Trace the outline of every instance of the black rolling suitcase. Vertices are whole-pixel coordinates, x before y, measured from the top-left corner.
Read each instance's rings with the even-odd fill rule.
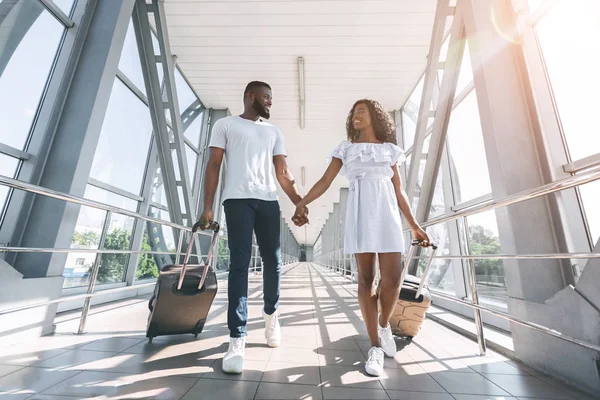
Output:
[[[217,292],[217,280],[214,268],[212,268],[212,257],[220,226],[214,222],[211,228],[214,232],[205,264],[189,264],[189,259],[195,236],[199,227],[198,224],[194,225],[183,264],[165,266],[159,274],[154,293],[149,302],[150,315],[148,321],[146,337],[151,341],[156,336],[191,333],[197,336],[202,331],[211,306]]]

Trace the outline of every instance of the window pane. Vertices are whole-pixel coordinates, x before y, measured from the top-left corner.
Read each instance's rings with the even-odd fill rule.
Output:
[[[455,94],[455,98],[472,82],[474,78],[473,74],[468,41],[465,43],[465,47],[462,60]]]
[[[591,131],[590,118],[595,115],[600,107],[600,76],[597,71],[600,60],[600,3],[596,0],[574,0],[560,2],[537,24],[537,32],[555,97],[558,110],[572,159],[577,160],[593,154],[600,153],[600,135]]]
[[[185,129],[184,134],[196,147],[199,147],[200,136],[202,127],[203,115],[204,114],[203,109],[199,102],[197,100],[193,115],[189,118],[193,118],[191,122],[187,120],[187,116],[185,110],[181,110],[182,114],[182,122],[184,126],[188,125]]]
[[[133,82],[136,87],[146,94],[142,68],[138,50],[134,28],[132,22],[130,21],[119,63],[118,69],[122,72]]]
[[[144,221],[145,227],[145,231],[142,246],[142,251],[158,251],[156,252],[169,251],[175,253],[177,246],[173,236],[173,228],[148,221]],[[136,279],[146,279],[158,277],[158,272],[167,265],[175,263],[175,257],[170,255],[163,255],[141,254],[136,271]],[[170,221],[168,212],[150,206],[148,215],[155,218]]]
[[[180,71],[176,68],[174,73],[178,100],[179,105],[180,113],[182,113],[193,103],[198,100],[196,96],[183,77]]]
[[[15,158],[2,154],[0,154],[0,175],[6,176],[14,178],[17,168],[19,164],[19,160]],[[0,217],[2,216],[6,200],[10,189],[6,186],[0,184]]]
[[[448,128],[448,144],[456,204],[468,201],[491,192],[491,187],[484,145],[479,113],[475,91],[473,91],[452,112]]]
[[[71,248],[84,249],[98,249],[101,233],[106,215],[105,211],[89,207],[81,206],[72,241]],[[84,286],[88,284],[92,266],[96,257],[96,253],[69,253],[63,274],[65,278],[63,288],[71,287]],[[109,230],[105,240],[105,249],[126,250],[130,249],[130,240],[134,225],[134,218],[128,217],[118,214],[112,214]],[[129,256],[125,254],[102,254],[100,261],[100,268],[97,283],[111,283],[124,281],[125,270]],[[99,202],[134,211],[137,207],[137,202],[107,191],[88,185],[84,197]]]
[[[403,109],[402,116],[403,127],[404,139],[404,149],[408,149],[412,146],[414,142],[414,138],[416,130],[416,126],[417,116],[409,116]]]
[[[413,144],[416,128],[417,116],[419,112],[420,105],[424,84],[424,74],[420,80],[416,87],[407,101],[403,108],[403,113],[405,112],[409,115],[413,116],[412,119],[412,123],[404,126],[405,143],[405,148],[408,149]],[[403,122],[405,121],[405,117],[403,114]]]
[[[38,1],[22,0],[15,3],[0,2],[0,10],[3,17],[0,21],[1,42],[0,49],[0,94],[0,120],[2,124],[0,131],[0,142],[19,149],[23,149],[29,136],[29,132],[40,103],[65,27],[57,21]]]
[[[474,260],[478,292],[480,297],[485,298],[485,301],[493,304],[499,307],[505,307],[507,299],[507,291],[504,273],[504,266],[502,260],[496,259],[481,259],[479,260]],[[473,255],[501,254],[500,242],[496,218],[494,210],[488,212],[472,215],[467,218],[469,227],[470,253]]]
[[[154,173],[155,174],[152,182],[151,199],[153,202],[164,205],[165,207],[169,207],[168,206],[165,189],[163,181],[162,171],[160,165],[160,160],[157,154],[156,159],[156,167]]]
[[[188,168],[188,172],[190,180],[192,184],[193,183],[196,170],[196,164],[198,156],[196,152],[194,151],[186,144],[185,147],[186,153],[186,157]]]
[[[442,170],[440,170],[437,177],[430,209],[429,220],[437,216],[442,215],[446,212],[446,208],[443,183],[443,174]]]
[[[148,108],[119,80],[115,79],[114,84],[95,155],[90,176],[98,180],[135,194],[139,194],[144,175],[152,131],[152,127]]]
[[[589,225],[593,242],[595,245],[600,239],[600,181],[595,181],[581,186],[580,191],[586,215],[587,221]]]
[[[74,0],[53,0],[54,3],[68,16],[70,15],[72,7],[74,3]]]
[[[456,293],[454,275],[452,267],[452,260],[434,259],[431,264],[428,281],[429,287],[433,289],[454,294]],[[436,251],[436,255],[448,255],[451,253],[450,248],[450,238],[447,223],[427,227],[426,231],[431,240],[439,246]],[[422,277],[425,269],[427,260],[424,258],[419,260],[419,266],[417,275]],[[421,256],[428,257],[432,249],[428,249],[421,252]]]

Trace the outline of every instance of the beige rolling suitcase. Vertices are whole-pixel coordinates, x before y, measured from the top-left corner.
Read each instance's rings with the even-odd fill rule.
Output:
[[[418,333],[431,303],[431,294],[426,284],[434,254],[438,246],[431,245],[432,250],[429,255],[424,273],[422,279],[412,275],[407,275],[407,266],[409,265],[420,242],[414,240],[404,263],[405,267],[402,272],[401,277],[401,288],[400,295],[390,321],[392,331],[395,335],[404,337],[408,340],[412,340]],[[379,286],[377,292],[379,294]]]

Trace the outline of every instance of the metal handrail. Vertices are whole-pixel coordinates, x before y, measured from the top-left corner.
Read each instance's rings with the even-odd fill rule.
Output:
[[[600,166],[585,172],[546,184],[533,189],[528,189],[506,197],[502,199],[494,200],[475,205],[462,209],[458,212],[437,217],[420,224],[422,228],[440,224],[461,218],[507,206],[571,188],[595,181],[600,179]],[[405,229],[404,232],[410,232],[410,229]]]
[[[469,302],[446,295],[433,292],[432,296],[441,298],[466,305],[474,309],[477,337],[481,355],[486,354],[486,345],[483,330],[483,323],[480,315],[481,311],[487,312],[513,322],[592,350],[600,352],[600,346],[582,341],[578,339],[564,335],[554,330],[513,317],[508,314],[479,305],[475,271],[473,260],[479,259],[600,259],[600,253],[550,253],[548,254],[509,255],[500,254],[474,255],[468,254],[447,256],[441,255],[433,257],[439,259],[463,259],[468,261],[468,269],[473,300]],[[466,232],[468,226],[467,217],[476,214],[522,202],[595,181],[600,179],[600,167],[595,167],[587,171],[532,189],[525,190],[498,200],[492,200],[466,207],[455,213],[440,216],[419,224],[424,228],[459,219],[463,221],[462,228]],[[332,268],[328,259],[342,249],[337,249],[330,252],[316,256],[315,260],[325,259],[325,266]],[[463,231],[465,236],[468,242],[468,233]],[[468,245],[464,252],[469,253]],[[403,231],[410,232],[410,228]],[[583,298],[594,307],[588,300]]]
[[[4,176],[0,174],[0,185],[7,186],[12,188],[61,200],[106,211],[144,220],[191,232],[191,228],[171,222],[141,214],[117,207],[112,206],[102,203],[63,193],[50,189],[28,183]],[[198,233],[210,236],[212,235],[206,232],[200,232]]]
[[[106,223],[110,218],[111,213],[115,213],[175,228],[180,230],[178,248],[176,252],[132,250],[93,249],[71,248],[62,249],[52,248],[44,248],[0,246],[0,252],[62,253],[124,254],[174,255],[179,256],[185,254],[181,252],[184,231],[192,232],[192,228],[141,214],[117,207],[67,194],[0,175],[0,184],[11,188],[49,197],[68,202],[106,211],[107,215],[102,233],[104,237],[108,228]],[[0,311],[0,316],[20,311],[76,300],[84,299],[85,303],[82,312],[78,333],[83,333],[88,313],[91,305],[89,300],[93,297],[153,286],[155,282],[110,289],[94,292],[96,277],[99,267],[98,259],[96,259],[88,287],[88,292],[83,294],[67,296],[43,302],[20,306]],[[282,265],[296,262],[297,258],[282,252]],[[211,236],[212,234],[205,232],[197,232],[201,234]],[[201,254],[194,254],[195,257],[205,257]],[[212,256],[217,258],[218,254]]]

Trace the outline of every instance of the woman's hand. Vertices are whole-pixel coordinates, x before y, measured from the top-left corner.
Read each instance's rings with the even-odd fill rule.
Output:
[[[413,227],[412,231],[414,239],[420,241],[419,245],[423,247],[428,247],[431,243],[427,234],[420,226],[418,226],[414,228]]]
[[[296,226],[300,227],[304,225],[309,222],[308,217],[308,208],[302,204],[298,204],[295,211],[294,215],[292,218],[292,220]]]

